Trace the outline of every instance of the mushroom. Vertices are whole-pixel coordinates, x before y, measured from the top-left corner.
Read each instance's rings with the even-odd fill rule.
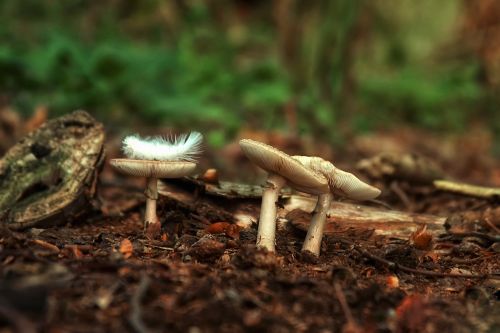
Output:
[[[319,255],[326,217],[327,212],[330,206],[334,194],[340,195],[355,200],[367,200],[376,198],[381,193],[379,189],[365,183],[352,174],[335,167],[332,163],[319,157],[297,156],[292,157],[308,168],[322,175],[327,179],[329,186],[329,193],[319,195],[317,204],[314,210],[314,214],[301,251],[309,251],[316,255]]]
[[[263,194],[257,239],[257,246],[265,248],[273,252],[275,248],[276,204],[280,190],[286,183],[296,190],[318,196],[318,200],[308,232],[301,251],[309,251],[315,255],[319,255],[321,243],[327,212],[330,206],[334,194],[339,194],[356,200],[365,200],[377,197],[381,193],[378,189],[363,182],[353,175],[337,168],[333,164],[318,157],[296,156],[290,156],[269,145],[248,139],[240,140],[240,146],[242,150],[251,161],[269,173],[266,187]]]
[[[274,253],[275,247],[276,217],[277,211],[276,205],[280,190],[286,184],[300,191],[316,195],[329,193],[329,188],[327,179],[322,175],[304,166],[297,160],[277,149],[264,143],[248,139],[243,139],[239,143],[242,150],[251,161],[269,173],[263,194],[260,215],[256,245]]]
[[[194,132],[187,135],[182,135],[170,141],[160,138],[156,138],[142,139],[137,136],[132,136],[126,137],[123,141],[123,150],[128,158],[111,159],[110,164],[118,170],[125,174],[133,176],[143,177],[147,177],[147,186],[145,191],[146,201],[146,207],[144,221],[145,230],[155,232],[155,230],[160,230],[160,222],[156,213],[156,204],[158,196],[157,183],[159,178],[179,178],[192,174],[196,167],[195,156],[200,153],[200,148],[202,137],[200,133]]]

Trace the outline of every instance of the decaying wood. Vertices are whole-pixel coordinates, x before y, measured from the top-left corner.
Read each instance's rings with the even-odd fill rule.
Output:
[[[444,191],[451,192],[474,197],[490,199],[496,197],[500,197],[500,188],[485,187],[481,186],[473,185],[465,183],[451,181],[445,180],[435,180],[434,185],[438,190]]]
[[[374,234],[406,239],[421,226],[427,225],[427,231],[435,235],[445,231],[444,226],[446,218],[430,215],[401,212],[359,205],[351,203],[333,201],[327,215],[327,223],[325,229],[325,234],[332,234],[352,228],[362,230],[373,230]],[[186,181],[180,184],[177,180],[172,183],[169,179],[167,183],[159,182],[159,194],[184,202],[208,202],[212,205],[228,211],[234,216],[234,222],[243,227],[247,227],[252,223],[257,223],[260,209],[260,198],[248,197],[245,184],[232,185],[231,199],[220,200],[220,193],[215,193],[211,191],[200,192],[191,186],[194,182]],[[313,211],[316,204],[316,198],[298,194],[286,194],[280,197],[282,208],[278,210],[278,218],[286,217],[292,225],[307,232],[312,216],[309,212]],[[235,189],[244,189],[241,195]],[[196,182],[197,186],[201,186],[202,182]]]
[[[104,160],[103,146],[104,138],[104,132],[102,124],[96,121],[87,113],[82,111],[75,112],[47,122],[37,130],[29,134],[9,150],[0,161],[0,213],[1,221],[11,228],[42,227],[59,224],[75,218],[87,210],[94,197],[98,171]]]
[[[191,177],[184,177],[179,179],[170,179],[166,182],[171,185],[175,185],[187,189],[191,189],[199,193],[205,193],[212,196],[216,196],[231,199],[261,199],[263,191],[262,186],[245,184],[227,181],[208,182],[204,181],[200,178],[199,179]],[[292,192],[287,188],[281,191],[281,196],[287,196]],[[159,188],[166,184],[160,180]]]
[[[387,178],[392,179],[405,180],[410,182],[423,183],[430,183],[434,180],[444,178],[444,173],[438,165],[432,161],[420,155],[407,153],[403,154],[385,152],[368,159],[361,160],[357,165],[357,169],[365,173],[372,178],[377,179]]]
[[[397,238],[408,239],[410,235],[423,225],[427,225],[427,231],[436,235],[445,231],[444,226],[446,218],[430,215],[410,213],[395,211],[383,210],[376,208],[348,203],[333,201],[327,215],[327,223],[325,227],[325,235],[332,234],[344,231],[351,228],[363,230],[372,229],[375,234]],[[293,195],[287,201],[284,206],[287,213],[286,218],[292,225],[301,230],[307,231],[311,220],[311,213],[316,203],[315,198]]]

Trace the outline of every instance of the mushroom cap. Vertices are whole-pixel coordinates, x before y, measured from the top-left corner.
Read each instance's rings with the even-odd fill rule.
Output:
[[[327,179],[322,175],[306,167],[296,160],[287,154],[275,148],[264,143],[248,139],[242,139],[239,143],[242,150],[249,159],[258,166],[270,173],[279,175],[285,178],[290,186],[302,192],[316,195],[330,192]]]
[[[192,162],[176,161],[139,160],[133,159],[120,158],[118,159],[111,159],[110,164],[118,170],[125,174],[135,176],[161,178],[178,178],[192,174],[196,167],[196,164]]]
[[[348,172],[342,170],[336,167],[330,162],[319,157],[299,156],[291,156],[307,167],[321,174],[327,178],[332,193],[356,200],[367,200],[376,198],[381,192],[379,189],[368,184],[359,179],[354,175]]]
[[[354,175],[350,173],[337,168],[336,168],[333,180],[330,185],[332,193],[339,194],[351,199],[360,200],[368,200],[373,199],[379,196],[381,192],[379,189],[366,183],[362,181]]]

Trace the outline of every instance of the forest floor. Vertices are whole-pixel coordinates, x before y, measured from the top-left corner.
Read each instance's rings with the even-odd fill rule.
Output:
[[[98,190],[102,206],[76,221],[56,227],[15,231],[2,227],[0,235],[0,332],[37,332],[346,332],[500,332],[500,249],[499,244],[500,210],[498,197],[484,199],[437,191],[428,184],[415,185],[408,181],[389,182],[379,179],[375,184],[383,189],[382,202],[393,209],[421,214],[426,213],[447,218],[447,228],[432,237],[430,246],[423,250],[415,245],[415,239],[374,235],[369,228],[349,229],[328,233],[323,240],[320,257],[302,254],[300,249],[306,233],[280,218],[275,255],[255,248],[256,223],[245,227],[227,228],[237,220],[230,206],[241,205],[251,217],[259,213],[260,199],[235,195],[231,198],[215,197],[203,201],[209,194],[186,187],[190,200],[184,200],[175,195],[159,197],[158,211],[162,224],[161,239],[151,240],[144,235],[142,217],[144,206],[143,181],[119,177],[106,163]],[[456,152],[447,146],[449,159],[436,160],[452,177],[494,186],[499,186],[500,172],[499,163],[483,153],[483,143],[458,140]],[[391,139],[408,151],[422,150],[421,136],[386,134],[384,143]],[[234,174],[244,160],[229,147],[219,155],[233,161],[224,168],[219,167],[219,176]],[[339,159],[341,165],[352,169],[362,154],[371,155],[365,143],[363,153],[346,150]],[[108,156],[117,156],[116,141],[109,140]],[[427,151],[428,156],[444,156],[441,150]],[[333,154],[332,161],[341,154]],[[375,208],[378,203],[367,203]]]

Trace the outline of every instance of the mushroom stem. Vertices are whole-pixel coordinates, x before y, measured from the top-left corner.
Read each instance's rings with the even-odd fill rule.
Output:
[[[275,252],[276,215],[277,213],[277,208],[276,204],[279,196],[279,192],[286,183],[286,179],[283,177],[276,174],[270,174],[266,182],[266,185],[262,197],[262,202],[260,214],[256,246],[262,248],[264,248],[271,252]]]
[[[308,251],[312,253],[317,256],[320,254],[321,242],[324,230],[325,223],[326,219],[326,214],[329,208],[332,201],[333,195],[329,193],[318,195],[318,200],[316,206],[314,210],[314,215],[311,221],[311,223],[302,248],[302,251]]]
[[[157,186],[158,179],[154,177],[147,178],[147,187],[145,193],[146,199],[145,222],[145,228],[148,228],[149,224],[159,223],[156,212],[157,201],[158,197]]]

